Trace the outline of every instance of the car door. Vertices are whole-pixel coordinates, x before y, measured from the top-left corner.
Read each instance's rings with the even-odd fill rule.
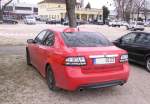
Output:
[[[150,35],[146,33],[138,33],[138,34],[135,39],[135,42],[133,46],[134,48],[134,52],[133,53],[135,56],[135,60],[143,64],[144,64],[145,60],[145,57],[148,53],[149,55],[150,46],[149,48],[150,42]]]
[[[37,60],[38,62],[38,67],[40,72],[43,73],[45,68],[45,65],[47,61],[48,56],[51,54],[53,54],[54,45],[55,39],[54,32],[53,32],[49,30],[48,30],[46,34],[46,38],[44,39],[43,43],[39,45],[38,51],[37,55],[38,54]]]
[[[127,51],[128,51],[129,59],[134,59],[135,58],[133,53],[134,51],[134,47],[133,47],[135,40],[135,36],[136,38],[137,33],[131,32],[133,33],[130,33],[122,37],[121,40],[119,47]]]
[[[47,32],[45,29],[44,31],[40,32],[37,37],[36,37],[34,41],[36,42],[32,44],[31,48],[29,48],[30,53],[30,57],[32,61],[32,63],[37,69],[38,67],[38,53],[39,45],[43,43],[43,39],[44,39]]]

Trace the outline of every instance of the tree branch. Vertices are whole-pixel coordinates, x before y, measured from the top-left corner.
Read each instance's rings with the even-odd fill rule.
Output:
[[[6,10],[4,9],[14,0],[11,0],[9,1],[5,4],[4,5],[2,8],[2,11]]]

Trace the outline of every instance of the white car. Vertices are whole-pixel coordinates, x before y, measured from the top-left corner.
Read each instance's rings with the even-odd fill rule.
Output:
[[[122,26],[128,26],[129,25],[128,22],[124,21],[120,22],[122,23]]]
[[[109,26],[116,27],[120,27],[121,26],[121,22],[119,21],[110,21],[109,24]]]
[[[142,22],[131,22],[131,23],[127,25],[127,30],[133,30],[134,31],[139,30],[144,31],[144,23]]]
[[[24,23],[27,24],[36,24],[36,18],[33,16],[25,16],[24,19]]]
[[[146,21],[145,23],[144,21],[144,26],[146,27],[150,27],[150,21]]]

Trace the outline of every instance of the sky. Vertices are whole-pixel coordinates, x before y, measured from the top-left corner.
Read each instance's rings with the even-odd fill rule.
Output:
[[[85,6],[89,1],[90,3],[92,8],[100,8],[104,5],[108,7],[110,8],[108,9],[113,9],[114,8],[113,4],[113,0],[84,0]],[[43,0],[20,0],[20,2],[24,2],[32,4],[35,4]],[[16,1],[17,1],[18,0],[16,0]]]

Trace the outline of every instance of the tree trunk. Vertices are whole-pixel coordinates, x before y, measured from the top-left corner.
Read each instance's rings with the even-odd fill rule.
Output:
[[[66,0],[66,9],[69,21],[69,26],[72,28],[76,28],[77,24],[76,23],[76,19],[75,10],[76,0]]]

